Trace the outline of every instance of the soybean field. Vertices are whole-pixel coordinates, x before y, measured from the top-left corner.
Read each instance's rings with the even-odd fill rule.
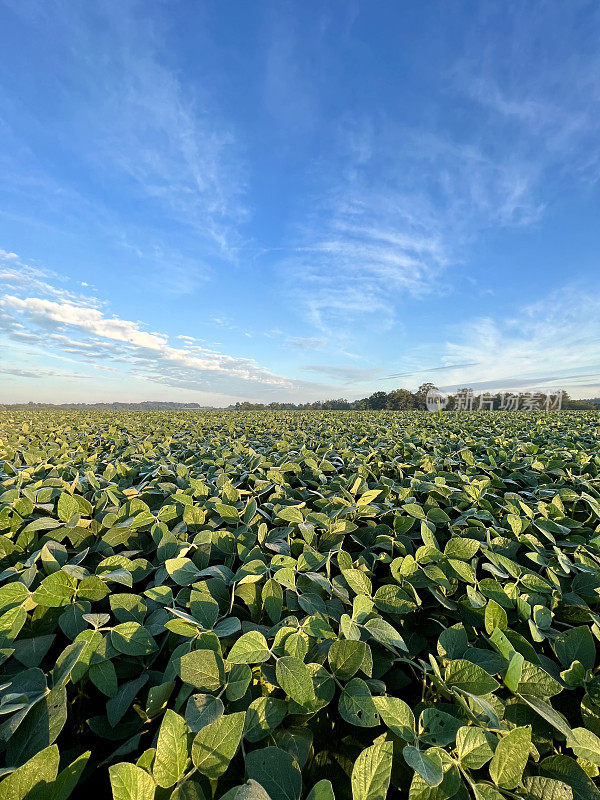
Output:
[[[600,800],[600,412],[582,412],[177,412],[26,411],[0,409],[0,799],[5,800],[62,800],[91,797],[137,800],[389,800]]]

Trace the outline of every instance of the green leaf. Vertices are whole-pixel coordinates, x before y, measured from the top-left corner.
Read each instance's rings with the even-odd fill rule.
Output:
[[[157,646],[154,640],[143,626],[137,622],[132,621],[119,624],[112,629],[111,634],[111,643],[116,650],[129,656],[142,656],[147,655],[157,650]]]
[[[456,765],[445,751],[440,748],[432,748],[426,752],[428,756],[437,755],[441,760],[443,776],[441,783],[434,787],[430,787],[417,772],[414,773],[408,794],[409,800],[443,800],[454,796],[459,790],[461,786],[461,781],[460,774]]]
[[[165,567],[168,573],[178,585],[183,586],[191,585],[201,579],[201,573],[191,559],[183,557],[175,557],[177,558],[167,559],[165,563]]]
[[[600,800],[600,792],[586,773],[582,767],[571,758],[565,755],[555,755],[547,758],[542,761],[539,768],[541,775],[559,780],[570,786],[573,790],[574,800]]]
[[[295,523],[303,523],[304,519],[302,512],[299,508],[293,507],[285,507],[277,513],[277,518],[288,522]]]
[[[524,779],[524,784],[527,800],[573,800],[573,790],[569,785],[558,780],[540,776],[532,776]]]
[[[381,618],[377,617],[369,620],[365,623],[365,628],[375,640],[387,647],[407,651],[409,651],[402,637],[394,627]]]
[[[573,739],[574,733],[563,716],[553,708],[550,704],[545,702],[538,697],[531,695],[518,695],[520,699],[528,705],[539,715],[564,735],[569,743]]]
[[[505,630],[508,626],[508,617],[506,611],[497,603],[491,598],[487,603],[485,610],[485,628],[487,633],[491,634],[497,626],[500,630]]]
[[[353,725],[360,727],[372,727],[379,724],[379,717],[370,691],[365,681],[359,678],[353,678],[344,688],[341,694],[339,702],[339,712],[343,719]]]
[[[227,676],[226,698],[230,701],[240,700],[245,694],[252,680],[252,672],[249,666],[245,664],[234,664]]]
[[[262,606],[268,617],[272,623],[277,623],[281,617],[283,605],[283,591],[280,585],[273,578],[266,581],[261,594]]]
[[[482,543],[476,540],[464,537],[452,537],[447,543],[444,549],[444,555],[449,558],[458,559],[466,561],[470,561],[477,553]],[[446,522],[449,518],[445,514]]]
[[[398,698],[387,695],[379,696],[373,698],[374,705],[381,718],[382,722],[397,736],[402,739],[409,742],[413,741],[415,734],[415,720],[414,715],[408,704]]]
[[[281,699],[270,697],[261,697],[253,700],[250,704],[247,710],[245,723],[244,736],[249,742],[256,742],[264,738],[274,731],[286,716],[287,710],[287,703]]]
[[[419,723],[419,728],[421,731],[420,738],[428,743],[440,746],[445,746],[454,742],[456,737],[457,732],[461,726],[461,721],[454,716],[435,707],[425,708],[421,713]]]
[[[56,664],[52,672],[52,682],[53,688],[63,686],[67,684],[76,665],[83,655],[86,645],[84,641],[76,641],[63,650],[56,662]]]
[[[276,677],[279,685],[287,695],[299,705],[303,706],[317,701],[311,675],[305,663],[294,656],[285,656],[277,659],[276,670]]]
[[[473,786],[475,800],[504,800],[504,795],[495,788],[488,784],[478,783]]]
[[[415,503],[408,503],[403,506],[403,511],[404,511],[411,516],[418,519],[425,519],[425,514],[421,506]]]
[[[554,645],[557,656],[563,667],[569,667],[573,661],[580,661],[586,669],[593,669],[596,662],[596,649],[594,639],[588,626],[581,626],[568,630],[555,640]]]
[[[86,751],[63,769],[58,775],[53,784],[49,800],[67,800],[72,794],[91,755],[91,751]]]
[[[71,518],[79,514],[79,505],[76,499],[70,494],[66,492],[62,492],[59,497],[57,507],[57,512],[59,519],[63,522],[69,522]]]
[[[450,662],[446,667],[444,679],[448,687],[460,689],[475,695],[484,695],[494,691],[499,686],[498,682],[479,666],[461,658]]]
[[[353,569],[344,569],[342,573],[350,588],[356,595],[362,595],[371,596],[372,592],[372,584],[370,579],[362,570],[351,568]]]
[[[503,681],[507,688],[513,692],[517,692],[521,679],[524,662],[524,658],[519,652],[514,652],[510,659],[509,665],[504,677]]]
[[[328,661],[333,672],[340,680],[344,681],[348,680],[360,669],[366,654],[367,646],[365,642],[354,640],[337,639],[332,643],[328,653]]]
[[[89,667],[88,675],[93,684],[104,694],[110,698],[114,697],[117,692],[118,688],[117,678],[115,668],[112,661],[104,661],[94,663]]]
[[[511,642],[503,632],[499,628],[495,628],[492,633],[489,640],[495,649],[509,662],[511,658],[516,651]]]
[[[178,665],[178,674],[184,682],[199,689],[203,692],[213,692],[218,690],[224,682],[224,666],[221,657],[212,650],[195,650],[180,657]]]
[[[0,648],[7,650],[4,660],[14,652],[13,644],[27,620],[27,613],[23,607],[14,608],[0,616]]]
[[[366,490],[358,499],[356,503],[357,507],[363,507],[368,505],[374,501],[383,491],[380,489]]]
[[[135,765],[127,762],[123,762],[109,766],[109,775],[113,796],[113,800],[153,800],[155,791],[155,784],[153,779],[146,771]]]
[[[402,749],[403,757],[406,762],[422,779],[428,786],[433,787],[438,786],[443,781],[443,774],[441,757],[435,752],[424,752],[413,746],[407,745]]]
[[[206,800],[206,797],[199,782],[190,778],[175,788],[171,794],[169,800]],[[225,798],[227,795],[223,795]]]
[[[65,572],[61,570],[54,573],[43,579],[40,585],[34,592],[32,596],[32,601],[41,606],[48,607],[60,607],[68,605],[71,601],[75,593],[76,585],[77,581]]]
[[[492,734],[479,728],[470,726],[464,726],[459,729],[456,735],[456,745],[458,757],[462,766],[468,769],[479,769],[485,765],[493,756],[498,739]]]
[[[219,605],[217,601],[208,594],[194,590],[192,590],[190,597],[190,610],[193,617],[200,622],[203,627],[209,629],[214,627],[219,615]]]
[[[0,587],[0,613],[3,613],[23,604],[29,596],[29,589],[21,582],[16,580]]]
[[[37,753],[24,764],[4,778],[0,784],[0,794],[3,800],[45,800],[50,796],[51,786],[58,774],[59,762],[59,751],[57,746],[53,744]]]
[[[240,630],[241,626],[240,620],[235,616],[220,620],[214,627],[213,632],[220,638],[227,638]]]
[[[374,596],[375,605],[379,611],[389,614],[403,615],[410,614],[416,607],[415,601],[411,599],[408,594],[399,587],[390,584],[386,584],[378,588]]]
[[[166,710],[167,703],[175,687],[175,681],[168,681],[149,688],[146,704],[146,714],[150,717],[155,717],[162,711]]]
[[[239,746],[242,736],[245,718],[245,712],[237,712],[228,715],[224,715],[201,729],[195,736],[192,746],[192,759],[195,767],[203,774],[212,779],[219,778],[227,769]]]
[[[385,800],[390,783],[393,757],[393,743],[389,741],[377,743],[363,750],[355,761],[351,776],[352,796],[353,800]]]
[[[597,499],[591,496],[586,492],[582,492],[581,497],[589,506],[595,514],[596,518],[600,519],[600,501]]]
[[[202,728],[218,719],[224,712],[224,706],[222,700],[209,694],[194,694],[188,701],[186,706],[185,717],[186,722],[192,732],[197,732]]]
[[[227,655],[227,660],[233,664],[254,664],[263,663],[269,659],[270,655],[270,651],[266,640],[263,634],[254,630],[244,634],[236,641]]]
[[[171,709],[167,709],[163,718],[159,731],[153,768],[153,777],[158,786],[168,788],[172,786],[183,777],[188,759],[187,740],[187,726],[184,719]]]
[[[266,792],[261,785],[251,778],[246,783],[231,789],[223,795],[222,794],[221,800],[271,800]]]
[[[238,510],[234,507],[230,505],[224,504],[218,502],[214,504],[217,512],[226,522],[233,523],[237,523],[240,519]]]
[[[308,794],[306,800],[335,800],[335,797],[332,784],[328,779],[320,779],[313,787]]]
[[[119,622],[128,622],[132,621],[142,623],[147,612],[148,608],[140,596],[131,593],[112,594],[109,599],[110,607],[112,612]]]
[[[568,742],[575,755],[600,767],[600,738],[591,731],[581,727],[573,729],[575,739]]]
[[[289,753],[277,747],[268,747],[248,753],[246,757],[246,771],[249,778],[258,782],[265,790],[272,800],[299,800],[302,789],[302,777],[296,761]]]
[[[121,685],[116,695],[107,702],[106,707],[107,716],[109,723],[112,727],[116,726],[123,717],[139,691],[149,679],[148,673],[144,673],[137,678]]]
[[[561,671],[560,674],[562,680],[570,687],[575,687],[582,686],[584,682],[586,674],[586,671],[583,665],[578,661],[573,661],[569,668]]]
[[[57,738],[67,722],[67,694],[64,687],[56,687],[33,705],[8,742],[6,755],[6,759],[9,764],[22,764],[38,752],[52,744]]]
[[[443,509],[436,507],[431,507],[427,512],[427,519],[432,522],[443,525],[451,520],[447,513],[443,511]]]
[[[531,741],[531,726],[513,728],[507,735],[500,739],[489,767],[490,777],[497,786],[507,789],[514,789],[520,784],[523,773],[528,760]]]
[[[183,519],[190,530],[197,530],[201,528],[205,520],[206,515],[204,510],[198,506],[185,506],[183,513]]]
[[[531,663],[526,660],[523,665],[521,679],[518,688],[518,692],[522,694],[539,696],[543,699],[562,693],[563,686],[543,669]]]

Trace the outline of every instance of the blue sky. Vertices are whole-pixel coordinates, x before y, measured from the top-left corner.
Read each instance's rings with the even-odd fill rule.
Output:
[[[600,8],[596,2],[261,2],[72,2],[0,1],[0,293],[0,401],[92,401],[169,399],[219,405],[246,399],[268,401],[355,397],[433,379],[440,387],[567,387],[575,397],[600,396]]]

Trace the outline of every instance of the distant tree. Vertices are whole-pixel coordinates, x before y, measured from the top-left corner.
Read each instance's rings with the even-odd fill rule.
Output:
[[[385,408],[387,399],[387,393],[383,391],[378,391],[369,396],[366,400],[367,404],[367,408],[375,410],[380,410]]]
[[[414,409],[416,400],[415,395],[408,390],[400,388],[388,393],[385,408],[393,410],[405,410]]]
[[[415,408],[422,410],[426,410],[426,398],[429,391],[438,389],[439,388],[432,383],[428,382],[420,385],[415,395]]]
[[[322,405],[323,409],[330,410],[346,410],[351,407],[349,402],[344,398],[335,399],[324,401]]]
[[[586,400],[576,400],[570,398],[567,392],[563,392],[562,409],[569,410],[593,410],[597,408],[597,406],[590,402]]]

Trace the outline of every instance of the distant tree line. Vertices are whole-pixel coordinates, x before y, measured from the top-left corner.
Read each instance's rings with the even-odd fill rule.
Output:
[[[368,397],[352,401],[342,398],[296,404],[284,402],[272,402],[268,404],[243,402],[228,407],[233,410],[256,410],[260,409],[283,410],[417,410],[426,410],[425,397],[434,384],[424,384],[415,392],[400,388],[389,392],[381,391],[375,392]]]
[[[258,410],[262,409],[279,410],[426,410],[426,394],[432,389],[438,389],[433,383],[423,383],[415,393],[403,388],[395,389],[389,392],[378,391],[365,398],[349,401],[344,398],[296,404],[283,402],[272,402],[268,404],[261,403],[239,402],[228,407],[231,410]],[[564,392],[562,408],[566,410],[592,410],[600,408],[600,398],[595,398],[588,400],[573,400]],[[501,397],[498,393],[493,395],[495,409],[499,409],[501,402]],[[452,410],[455,405],[451,396],[446,409]]]
[[[243,401],[229,406],[224,410],[404,410],[426,410],[425,398],[430,389],[438,389],[433,383],[423,383],[415,393],[400,387],[389,392],[378,391],[364,398],[352,401],[342,398],[306,403],[272,402],[268,404]],[[47,408],[119,410],[220,410],[219,407],[202,405],[191,402],[184,403],[173,401],[143,401],[132,403],[123,402],[77,403],[55,404],[46,403],[4,404],[8,408],[27,408],[32,410]],[[562,408],[568,410],[589,410],[600,409],[600,398],[593,398],[585,400],[573,400],[565,392]],[[498,409],[500,405],[500,394],[494,394],[494,408]],[[451,411],[454,405],[452,396],[446,408]]]

